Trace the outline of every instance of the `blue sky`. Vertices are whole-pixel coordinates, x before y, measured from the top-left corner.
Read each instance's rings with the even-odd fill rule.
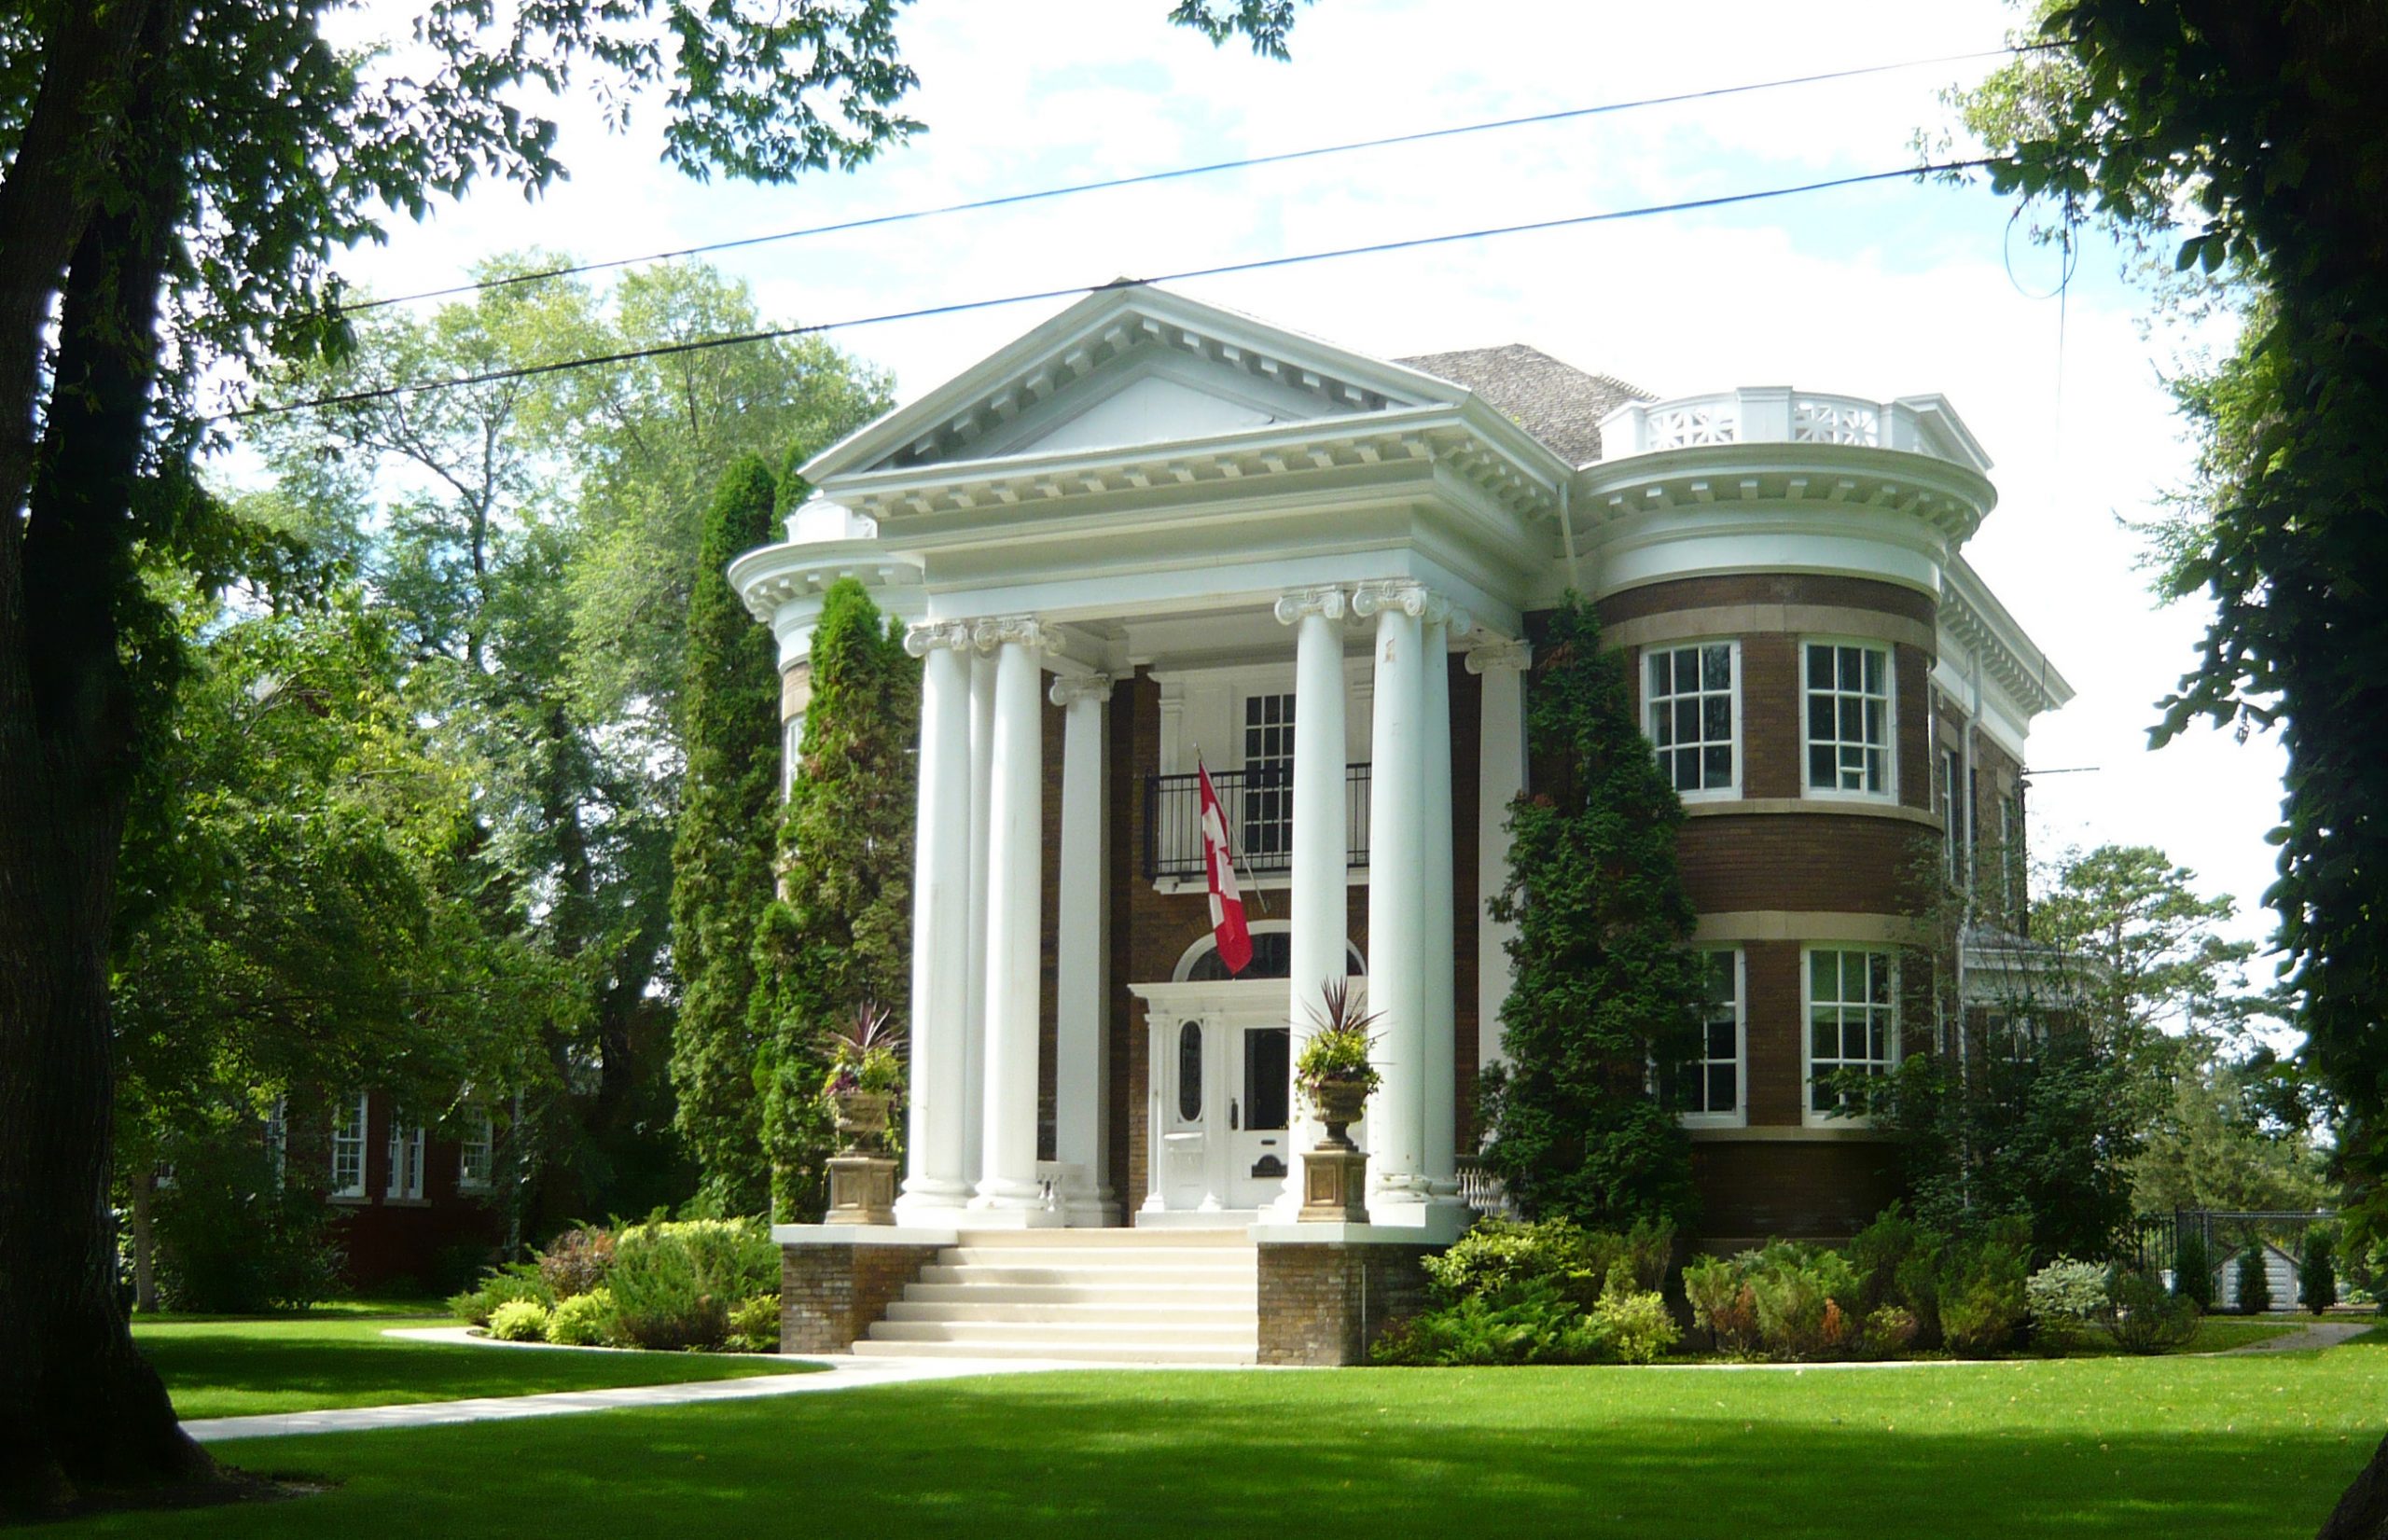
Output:
[[[2152,756],[2144,747],[2154,702],[2190,661],[2201,617],[2193,607],[2155,608],[2119,519],[2147,519],[2189,465],[2161,380],[2228,332],[2186,333],[2159,318],[2103,248],[2086,255],[2059,320],[2053,256],[2007,237],[2008,206],[1987,191],[1900,182],[1750,205],[1188,283],[1186,291],[1383,356],[1517,340],[1669,395],[1765,382],[1874,395],[1945,393],[1997,461],[2003,500],[1967,553],[2081,692],[2034,734],[2035,765],[2099,767],[2035,784],[2033,834],[2041,850],[2113,839],[2159,844],[2242,902],[2246,934],[2261,935],[2281,761],[2273,744],[2207,733]],[[1321,0],[1302,16],[1290,64],[1256,60],[1164,25],[1165,0],[917,0],[900,30],[923,85],[910,108],[931,130],[863,171],[776,188],[689,182],[658,164],[651,107],[627,135],[607,136],[583,104],[562,104],[571,181],[534,203],[493,187],[354,257],[354,278],[385,293],[451,283],[479,257],[534,244],[599,258],[1172,166],[1489,118],[1997,47],[2017,13],[1985,0],[1626,7],[1529,0]],[[726,254],[717,265],[746,279],[773,319],[817,321],[1312,249],[1784,185],[1908,163],[1914,132],[1947,121],[1936,92],[1989,68],[1986,62],[1916,70],[1357,154]],[[1061,307],[1051,303],[840,332],[835,341],[895,373],[900,395],[918,395]],[[410,7],[392,0],[352,21],[363,32],[403,21]]]

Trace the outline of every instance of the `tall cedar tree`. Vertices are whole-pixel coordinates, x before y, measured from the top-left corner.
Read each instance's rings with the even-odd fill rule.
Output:
[[[1485,1158],[1528,1214],[1606,1226],[1661,1216],[1687,1221],[1696,1211],[1687,1142],[1668,1093],[1653,1093],[1651,1065],[1677,1065],[1692,1054],[1704,968],[1687,945],[1696,917],[1679,879],[1675,843],[1684,811],[1634,720],[1622,658],[1602,649],[1596,617],[1573,594],[1553,617],[1529,686],[1528,733],[1536,787],[1512,804],[1511,871],[1492,913],[1519,925],[1509,948],[1517,976],[1503,1013],[1507,1063],[1487,1079],[1482,1114],[1492,1135]]]
[[[828,590],[811,647],[811,696],[783,827],[781,896],[765,909],[755,941],[758,978],[748,1032],[763,1051],[757,1072],[773,1215],[783,1220],[818,1215],[831,1134],[821,1097],[827,1060],[826,1036],[868,1000],[887,1007],[900,1038],[908,992],[920,667],[858,582],[842,578]]]
[[[779,687],[771,632],[752,619],[728,581],[726,567],[732,558],[772,539],[776,483],[761,459],[747,454],[724,473],[706,515],[690,601],[682,698],[686,784],[673,856],[672,924],[673,964],[683,988],[670,1068],[677,1098],[675,1125],[701,1166],[706,1203],[724,1214],[759,1214],[769,1200],[769,1166],[763,1156],[755,1070],[758,1047],[748,1021],[757,976],[753,941],[760,916],[772,902]]]

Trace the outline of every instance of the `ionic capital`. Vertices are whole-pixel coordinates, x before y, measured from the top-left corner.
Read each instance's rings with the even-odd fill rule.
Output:
[[[1465,653],[1465,667],[1470,673],[1479,675],[1497,669],[1524,671],[1532,665],[1532,646],[1521,639],[1505,638],[1480,632]]]
[[[1065,708],[1085,701],[1108,702],[1115,680],[1110,675],[1100,673],[1074,675],[1057,675],[1048,689],[1048,698],[1054,705]]]
[[[1032,616],[1017,616],[983,619],[974,623],[973,637],[979,651],[991,654],[1007,645],[1017,645],[1037,654],[1060,651],[1063,638],[1059,631]]]
[[[1366,581],[1355,589],[1352,603],[1353,612],[1363,619],[1395,609],[1412,617],[1425,617],[1431,604],[1439,601],[1447,608],[1448,604],[1423,585],[1409,579]]]
[[[1326,586],[1290,590],[1276,601],[1274,610],[1276,619],[1283,624],[1292,625],[1306,617],[1316,616],[1331,620],[1341,619],[1347,611],[1347,594],[1340,586]]]
[[[974,645],[972,626],[969,622],[958,621],[915,622],[907,628],[904,640],[905,650],[913,658],[925,658],[930,652],[940,649],[969,651]]]

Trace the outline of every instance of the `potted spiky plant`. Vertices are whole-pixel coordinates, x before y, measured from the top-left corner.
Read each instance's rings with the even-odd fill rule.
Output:
[[[1372,1027],[1380,1014],[1361,1009],[1347,977],[1325,981],[1317,1003],[1308,1007],[1313,1026],[1295,1066],[1295,1081],[1326,1125],[1326,1139],[1304,1158],[1304,1204],[1298,1216],[1305,1221],[1366,1223],[1365,1175],[1367,1154],[1356,1147],[1346,1131],[1363,1116],[1368,1098],[1379,1088],[1382,1076],[1371,1060]]]
[[[831,1061],[825,1086],[838,1132],[846,1143],[843,1155],[877,1155],[883,1150],[892,1103],[903,1088],[903,1066],[896,1036],[889,1028],[889,1011],[866,998],[831,1035]]]

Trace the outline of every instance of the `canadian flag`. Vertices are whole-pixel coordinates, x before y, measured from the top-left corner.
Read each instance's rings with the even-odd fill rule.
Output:
[[[1251,963],[1254,950],[1233,867],[1232,855],[1221,806],[1206,770],[1198,756],[1201,828],[1209,889],[1209,902],[1218,956],[1231,976],[1240,975]]]

